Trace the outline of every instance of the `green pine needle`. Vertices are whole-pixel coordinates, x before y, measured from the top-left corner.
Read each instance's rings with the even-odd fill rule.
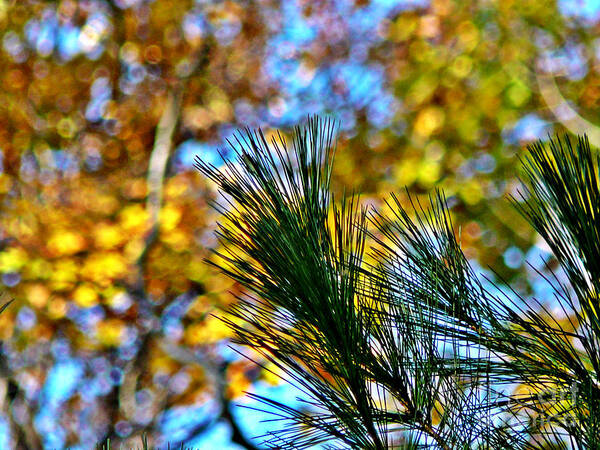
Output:
[[[567,328],[535,299],[524,300],[515,291],[503,292],[474,273],[455,236],[444,194],[437,190],[425,206],[409,195],[409,210],[393,194],[388,204],[392,216],[360,207],[358,196],[336,199],[329,193],[335,144],[333,122],[314,117],[303,127],[295,127],[290,146],[280,133],[268,143],[262,132],[248,130],[230,142],[236,157],[220,168],[196,159],[196,167],[217,185],[225,200],[215,207],[224,215],[217,231],[222,245],[212,263],[248,290],[221,318],[234,332],[236,342],[250,347],[279,369],[286,380],[304,392],[304,407],[299,409],[250,393],[258,408],[272,413],[273,429],[262,437],[263,444],[275,448],[306,448],[319,444],[345,448],[496,448],[515,449],[544,448],[600,448],[599,320],[600,265],[600,191],[598,187],[598,158],[593,158],[587,139],[581,137],[575,147],[567,140],[551,140],[549,153],[542,143],[532,146],[524,167],[528,184],[521,202],[512,201],[553,249],[572,286],[564,286],[552,272],[540,273],[555,289],[557,302],[568,319]]]

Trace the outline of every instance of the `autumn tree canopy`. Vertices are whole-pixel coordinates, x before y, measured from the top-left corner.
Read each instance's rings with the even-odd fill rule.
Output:
[[[537,237],[502,199],[516,187],[515,163],[524,143],[558,130],[587,131],[594,144],[600,84],[598,57],[593,47],[598,22],[591,11],[583,14],[563,3],[527,1],[305,1],[69,0],[57,1],[0,1],[0,212],[0,279],[5,297],[16,300],[0,317],[0,332],[5,357],[0,402],[11,440],[30,448],[85,445],[108,437],[125,441],[146,432],[154,443],[187,441],[224,422],[237,443],[250,447],[248,430],[240,428],[230,402],[257,383],[274,382],[272,375],[224,349],[229,332],[210,312],[233,302],[241,287],[206,267],[203,261],[217,245],[213,232],[215,216],[207,205],[216,195],[214,186],[192,168],[193,156],[216,162],[216,152],[238,127],[285,127],[299,122],[309,113],[326,113],[339,120],[341,126],[332,190],[362,190],[364,200],[373,203],[406,185],[416,195],[443,186],[452,206],[465,255],[484,269],[489,265],[524,291],[539,289],[533,277],[521,264]],[[187,412],[190,426],[174,434],[171,421]],[[56,379],[71,379],[57,395]]]

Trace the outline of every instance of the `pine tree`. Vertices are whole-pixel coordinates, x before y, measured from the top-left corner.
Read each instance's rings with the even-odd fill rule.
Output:
[[[215,207],[223,214],[218,233],[222,246],[212,263],[248,290],[222,318],[235,333],[235,342],[252,348],[281,371],[285,379],[305,393],[304,408],[292,408],[273,399],[248,394],[273,415],[273,430],[262,437],[265,446],[280,448],[304,448],[319,444],[335,448],[489,448],[498,449],[561,448],[600,449],[600,189],[598,183],[599,157],[593,155],[586,137],[578,138],[575,144],[567,137],[533,145],[523,160],[525,181],[518,197],[510,199],[552,250],[568,282],[550,269],[538,272],[551,286],[564,318],[560,321],[540,302],[478,276],[461,250],[444,193],[438,190],[422,203],[409,194],[410,208],[406,208],[396,194],[386,201],[388,213],[362,207],[358,196],[332,197],[330,187],[335,141],[335,123],[310,117],[306,126],[295,128],[290,147],[280,133],[268,143],[262,131],[245,130],[230,143],[235,156],[219,168],[198,159],[195,166],[216,184],[224,200]]]

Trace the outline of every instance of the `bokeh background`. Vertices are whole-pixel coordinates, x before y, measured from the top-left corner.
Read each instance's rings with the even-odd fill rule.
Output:
[[[271,395],[293,405],[296,394],[273,374],[248,361],[245,349],[228,348],[228,330],[212,315],[235,300],[241,289],[202,262],[218,244],[213,234],[217,216],[208,206],[216,191],[192,167],[194,155],[218,164],[217,148],[228,157],[226,142],[238,128],[262,126],[267,133],[301,123],[308,114],[326,114],[339,120],[340,129],[333,185],[336,191],[363,191],[363,201],[376,206],[391,192],[426,194],[437,185],[446,191],[466,255],[483,274],[510,282],[517,291],[544,299],[549,292],[525,261],[537,268],[544,249],[506,199],[517,190],[518,160],[528,142],[558,132],[589,132],[593,143],[599,144],[600,78],[599,3],[593,0],[400,0],[285,0],[194,1],[190,0],[0,0],[0,291],[13,302],[0,316],[0,448],[89,448],[110,437],[113,444],[139,445],[142,432],[153,446],[186,444],[198,448],[254,448],[250,438],[278,424],[261,424],[264,414],[235,405],[258,406],[244,398],[244,390]]]

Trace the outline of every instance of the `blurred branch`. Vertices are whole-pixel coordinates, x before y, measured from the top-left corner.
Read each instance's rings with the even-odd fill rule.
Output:
[[[7,405],[8,412],[7,415],[13,435],[14,448],[18,450],[24,449],[29,450],[38,449],[43,447],[40,437],[35,428],[33,422],[33,414],[34,406],[29,404],[26,399],[23,391],[14,380],[9,380],[9,387],[8,391],[16,390],[16,395],[13,401]],[[20,413],[17,409],[21,410]]]
[[[145,258],[149,249],[156,239],[158,232],[160,211],[162,204],[162,192],[167,163],[173,144],[173,136],[178,122],[182,93],[182,87],[178,87],[168,92],[165,107],[157,126],[154,146],[150,158],[147,178],[148,186],[148,197],[146,206],[151,222],[151,230],[146,239],[145,245],[136,260],[138,274],[136,282],[132,288],[128,288],[129,293],[133,295],[136,300],[149,309],[145,314],[152,313],[152,307],[147,299],[144,286],[143,267]],[[132,414],[132,408],[135,408],[135,392],[137,387],[139,375],[143,369],[145,360],[148,356],[148,348],[150,336],[153,332],[151,327],[142,338],[142,342],[134,359],[126,365],[122,386],[115,386],[107,398],[111,421],[108,432],[102,441],[110,438],[113,442],[118,442],[114,426],[121,412],[127,417]]]
[[[163,339],[159,344],[164,351],[183,364],[199,364],[203,366],[211,376],[217,389],[216,396],[221,406],[220,415],[209,423],[202,422],[190,429],[186,437],[174,446],[175,448],[186,442],[191,440],[205,432],[214,423],[222,419],[228,422],[231,427],[232,431],[231,441],[247,449],[256,450],[260,449],[249,440],[245,437],[231,410],[233,406],[230,400],[225,394],[225,373],[229,364],[227,361],[217,362],[201,355],[198,355],[188,349],[179,346]]]
[[[25,394],[16,380],[14,371],[10,367],[4,349],[4,345],[0,343],[0,409],[8,420],[10,433],[14,444],[14,449],[33,449],[42,448],[40,437],[33,424],[33,411],[36,407],[37,401],[31,404],[25,400]],[[15,299],[11,299],[0,306],[0,313],[2,313]],[[14,407],[23,408],[22,418],[18,419],[15,416],[16,412]]]
[[[182,96],[182,86],[177,86],[168,93],[164,110],[157,126],[155,142],[150,158],[147,178],[148,190],[148,197],[146,205],[147,210],[150,216],[153,232],[155,232],[158,226],[162,202],[163,184],[167,164],[173,144],[173,135],[178,122]]]
[[[126,366],[124,377],[119,390],[119,402],[120,408],[124,415],[129,420],[134,419],[136,410],[136,406],[135,395],[138,378],[140,374],[140,370],[135,367],[132,363],[131,363]]]
[[[260,449],[256,446],[245,437],[240,428],[236,420],[231,411],[232,405],[230,401],[224,394],[224,390],[222,390],[221,401],[222,405],[221,418],[226,419],[232,428],[232,432],[231,441],[247,449]]]
[[[145,307],[140,310],[146,320],[155,320],[154,306],[147,298],[144,282],[144,265],[148,252],[158,237],[161,211],[163,200],[163,190],[167,169],[174,145],[177,127],[180,116],[183,93],[189,79],[205,70],[209,62],[208,56],[213,44],[212,35],[208,35],[204,44],[197,54],[188,75],[177,79],[174,84],[168,91],[163,111],[156,127],[154,145],[150,155],[147,177],[148,194],[146,204],[146,209],[150,218],[150,230],[135,263],[138,273],[134,285],[127,287],[128,293],[134,297],[140,306]],[[161,331],[151,325],[141,336],[142,341],[136,355],[126,366],[122,385],[114,387],[108,397],[108,405],[111,410],[111,423],[103,441],[109,438],[115,443],[119,442],[114,426],[121,413],[128,418],[135,414],[135,394],[138,388],[140,376],[144,371],[152,342]],[[159,395],[158,404],[166,404],[168,394]],[[149,426],[141,427],[147,432],[156,426],[154,421]]]
[[[209,62],[208,56],[213,44],[213,37],[209,35],[196,57],[193,67],[188,76],[177,80],[175,86],[169,90],[163,112],[157,126],[154,144],[150,157],[147,178],[148,195],[146,205],[146,209],[150,217],[150,230],[144,246],[137,259],[137,265],[141,269],[148,251],[156,239],[158,232],[165,174],[172,151],[176,127],[179,120],[183,93],[190,77],[198,74],[205,70]],[[140,278],[138,284],[144,282]],[[141,285],[136,288],[141,291]]]

